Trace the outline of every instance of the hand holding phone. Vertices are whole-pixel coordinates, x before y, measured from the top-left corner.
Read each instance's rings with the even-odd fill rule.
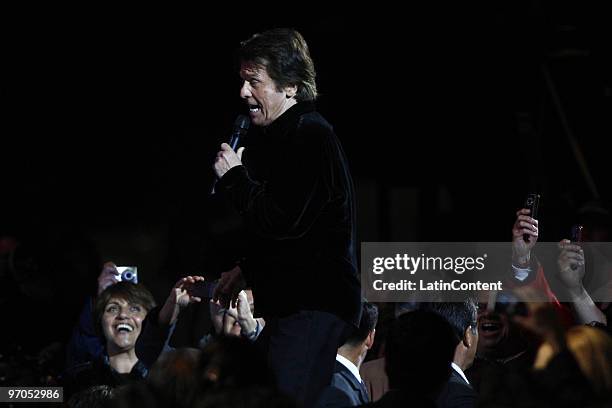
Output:
[[[536,193],[529,193],[527,196],[524,207],[525,208],[530,210],[529,216],[534,219],[537,219],[538,217],[540,195]],[[524,233],[523,238],[525,242],[529,242],[529,235]]]

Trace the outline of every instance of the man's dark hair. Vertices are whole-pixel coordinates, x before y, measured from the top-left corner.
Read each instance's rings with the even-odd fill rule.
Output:
[[[315,68],[306,43],[301,34],[295,30],[286,28],[279,28],[256,34],[249,39],[242,42],[237,52],[237,62],[250,62],[265,68],[268,74],[279,90],[288,86],[298,86],[296,97],[297,102],[315,100],[317,96]]]
[[[437,313],[426,310],[417,310],[400,315],[397,320],[393,322],[388,334],[385,352],[385,367],[391,389],[399,389],[413,392],[420,396],[433,396],[448,379],[450,375],[451,366],[457,342],[453,330],[448,322]]]
[[[137,284],[125,281],[127,282],[119,282],[110,286],[103,291],[97,299],[94,308],[94,326],[100,335],[102,334],[101,323],[105,308],[111,298],[123,299],[131,304],[137,304],[143,306],[148,312],[156,306],[154,298],[150,291],[145,286],[139,283]]]
[[[359,344],[365,340],[369,333],[375,329],[378,319],[378,310],[377,306],[367,302],[362,302],[362,312],[359,327],[354,329],[354,330],[344,343],[348,345],[355,346]]]
[[[440,315],[446,319],[452,327],[458,342],[462,341],[467,328],[471,326],[471,331],[475,334],[477,330],[477,306],[474,300],[469,298],[462,302],[427,302],[421,304],[420,309],[425,310],[430,310]]]

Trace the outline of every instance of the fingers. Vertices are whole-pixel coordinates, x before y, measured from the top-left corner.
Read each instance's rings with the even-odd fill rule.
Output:
[[[519,209],[516,213],[517,218],[518,217],[522,215],[527,215],[531,213],[531,211],[530,210],[526,208],[521,208],[523,209]]]
[[[200,282],[205,280],[205,278],[201,276],[186,276],[179,280],[174,287],[177,288],[182,288],[190,286],[196,283],[196,282]]]
[[[581,246],[571,242],[570,240],[565,239],[561,241],[560,240],[559,247],[562,251],[570,252],[583,253],[583,250]]]
[[[536,237],[540,236],[539,235],[539,231],[537,227],[534,227],[530,225],[518,225],[513,228],[512,233],[514,238],[522,237],[524,235],[528,235]]]
[[[561,251],[559,255],[559,262],[575,264],[580,266],[584,265],[584,252],[582,248],[578,245],[571,243],[569,240],[565,239],[559,243],[559,247]]]
[[[120,276],[116,266],[113,262],[106,262],[103,266],[103,268],[98,278],[98,295],[104,291],[105,289],[119,281],[118,277]]]
[[[225,310],[222,307],[221,303],[217,300],[214,300],[212,299],[211,298],[209,308],[210,306],[211,312],[214,314],[218,314],[221,310]]]
[[[538,222],[534,223],[527,221],[517,221],[517,223],[515,223],[515,229],[522,232],[532,233],[537,234],[538,230],[537,223]]]
[[[103,266],[102,273],[101,271],[100,278],[104,275],[108,275],[117,276],[120,274],[119,273],[116,266],[113,262],[106,262]]]
[[[233,308],[230,308],[226,309],[226,314],[236,319],[238,318],[238,314],[237,309]]]
[[[537,227],[539,223],[537,219],[533,218],[526,214],[521,213],[522,209],[521,211],[517,212],[517,216],[516,220],[515,225],[520,222],[526,222],[526,223],[535,225]],[[530,210],[526,210],[527,212]]]
[[[192,303],[198,303],[202,301],[201,297],[195,296],[192,295],[194,287],[196,283],[204,281],[204,277],[200,276],[187,276],[180,279],[175,285],[173,289],[178,305],[185,306]]]
[[[524,209],[517,212],[517,218],[513,226],[512,231],[513,242],[520,242],[527,241],[528,245],[532,245],[536,242],[539,235],[538,222],[537,220],[530,217],[521,213],[525,211],[528,212],[529,210]]]
[[[245,149],[245,147],[240,147],[236,152],[226,143],[222,143],[221,145],[221,149],[217,154],[215,162],[216,161],[217,162],[221,160],[229,161],[229,157],[235,154],[240,160],[242,157],[243,152]]]
[[[575,260],[580,262],[584,261],[584,256],[582,252],[576,251],[562,251],[562,252],[559,257],[570,260]]]
[[[230,304],[232,308],[236,308],[237,310],[237,306],[239,294],[238,293],[234,293],[231,298],[231,302]]]

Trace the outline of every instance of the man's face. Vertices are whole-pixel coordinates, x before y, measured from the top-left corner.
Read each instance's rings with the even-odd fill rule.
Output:
[[[297,103],[295,96],[297,89],[296,87],[288,87],[279,89],[275,83],[269,76],[264,66],[246,62],[242,62],[240,70],[240,75],[243,81],[243,84],[240,91],[240,96],[247,104],[249,109],[249,113],[252,123],[258,126],[268,126],[288,109]]]
[[[479,305],[478,320],[478,331],[479,335],[478,344],[478,352],[482,355],[487,355],[499,345],[508,337],[509,331],[509,323],[506,315],[505,315],[486,310],[486,303]]]
[[[147,313],[146,309],[141,305],[128,303],[126,300],[119,298],[111,298],[106,305],[104,311],[102,318],[102,326],[104,337],[106,338],[108,351],[112,353],[120,351],[126,351],[134,347],[141,331],[142,323]]]

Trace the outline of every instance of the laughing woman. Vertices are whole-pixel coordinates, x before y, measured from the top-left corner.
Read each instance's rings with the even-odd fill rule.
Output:
[[[191,295],[191,289],[195,283],[205,278],[198,276],[188,276],[180,280],[173,288],[163,307],[158,308],[152,295],[143,285],[129,282],[120,282],[107,287],[97,298],[93,311],[94,325],[103,338],[104,350],[100,358],[73,367],[65,374],[65,385],[69,394],[95,385],[104,385],[117,386],[130,383],[145,378],[149,372],[145,361],[154,361],[161,352],[171,333],[171,329],[178,317],[180,310],[191,303],[200,302],[200,298]],[[139,342],[138,355],[136,346]]]

